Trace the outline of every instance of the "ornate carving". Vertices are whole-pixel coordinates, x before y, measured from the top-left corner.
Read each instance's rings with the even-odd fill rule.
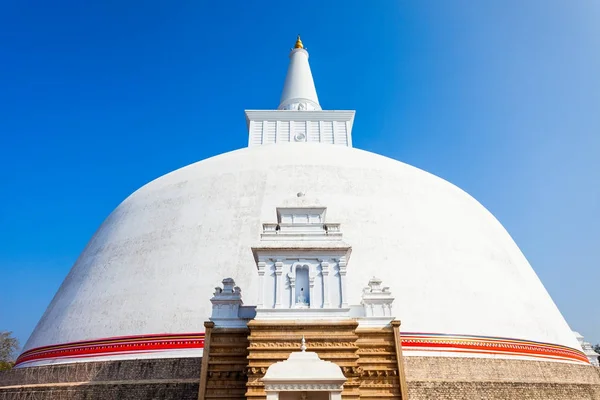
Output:
[[[359,354],[376,353],[394,353],[394,348],[390,346],[391,347],[381,347],[365,348],[361,348],[358,350]]]
[[[325,384],[313,383],[309,384],[304,383],[300,384],[269,384],[265,385],[265,390],[268,391],[340,391],[343,389],[342,385],[332,384]]]
[[[256,348],[270,348],[285,349],[289,349],[298,350],[298,343],[290,341],[270,341],[268,342],[253,342],[249,345],[251,349]],[[310,345],[311,349],[315,350],[323,348],[358,348],[355,344],[351,342],[331,342],[311,341]]]

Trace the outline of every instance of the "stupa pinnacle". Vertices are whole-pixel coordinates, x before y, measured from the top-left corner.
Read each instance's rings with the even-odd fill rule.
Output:
[[[308,59],[309,55],[299,35],[289,55],[290,60],[279,105],[277,110],[246,110],[246,117],[249,134],[248,147],[269,144],[314,142],[352,147],[352,128],[355,114],[355,110],[322,110],[319,101]]]
[[[304,47],[299,34],[298,34],[296,42],[294,48],[304,48]]]
[[[278,109],[283,110],[321,110],[312,74],[308,60],[309,56],[308,52],[304,47],[299,34],[295,44],[289,55],[290,61],[285,82]]]

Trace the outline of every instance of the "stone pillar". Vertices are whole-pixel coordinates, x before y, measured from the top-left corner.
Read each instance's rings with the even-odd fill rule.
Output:
[[[275,308],[282,308],[283,286],[283,262],[277,260],[275,263],[276,282],[275,301]]]
[[[322,261],[321,264],[322,269],[323,287],[323,308],[329,308],[330,306],[330,301],[329,284],[328,279],[329,281],[329,263],[326,261]]]
[[[264,283],[265,277],[266,263],[261,261],[257,263],[259,279],[258,285],[259,285],[258,295],[257,308],[262,308],[264,304]]]
[[[290,308],[294,308],[296,304],[295,283],[295,271],[292,271],[292,272],[288,274],[288,276],[290,284]]]

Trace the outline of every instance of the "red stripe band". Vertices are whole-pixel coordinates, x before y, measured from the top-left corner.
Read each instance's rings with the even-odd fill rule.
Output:
[[[578,350],[564,346],[546,343],[514,339],[463,335],[453,335],[422,333],[402,333],[402,346],[405,351],[425,351],[491,355],[522,356],[589,363],[585,354]],[[186,334],[161,334],[137,336],[126,336],[76,342],[40,347],[29,350],[20,355],[15,365],[36,361],[93,357],[98,356],[112,356],[187,349],[204,349],[204,333],[188,333]]]

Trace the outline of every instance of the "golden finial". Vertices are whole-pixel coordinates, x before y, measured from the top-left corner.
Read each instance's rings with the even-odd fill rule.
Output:
[[[297,49],[303,49],[304,47],[299,34],[298,34],[296,42],[294,48]]]

